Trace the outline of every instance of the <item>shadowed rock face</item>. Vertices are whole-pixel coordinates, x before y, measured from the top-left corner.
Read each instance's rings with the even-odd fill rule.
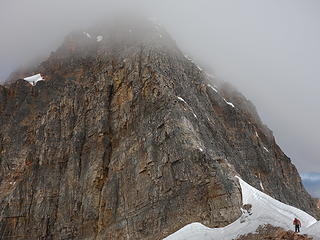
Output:
[[[197,221],[211,227],[220,227],[229,224],[240,216],[241,197],[240,188],[234,176],[239,175],[246,181],[282,201],[301,208],[315,214],[315,203],[304,189],[297,171],[275,142],[270,130],[263,126],[257,115],[248,112],[254,107],[240,94],[223,88],[216,92],[206,84],[212,80],[191,61],[185,58],[168,34],[156,24],[135,22],[97,26],[89,31],[91,38],[82,33],[74,33],[68,36],[63,45],[29,75],[40,72],[47,79],[33,87],[22,79],[4,87],[0,86],[0,199],[1,203],[0,222],[0,239],[161,239],[189,223]],[[235,109],[223,99],[234,101]],[[98,35],[104,36],[101,42],[95,40]]]

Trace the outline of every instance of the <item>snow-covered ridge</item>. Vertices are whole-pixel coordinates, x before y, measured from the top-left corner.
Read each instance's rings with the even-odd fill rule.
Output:
[[[242,210],[243,214],[239,219],[227,226],[222,228],[216,228],[212,229],[205,226],[200,223],[193,223],[188,225],[166,238],[164,239],[166,240],[231,240],[237,238],[238,236],[250,233],[254,233],[260,225],[270,224],[276,226],[282,227],[286,230],[293,230],[293,220],[296,216],[301,221],[302,225],[301,233],[313,236],[315,240],[320,240],[320,222],[317,222],[313,217],[301,210],[283,203],[254,188],[238,177],[242,191],[243,204],[251,204],[252,208],[249,215],[247,210]]]
[[[24,78],[24,80],[28,82],[33,86],[35,86],[38,81],[42,81],[44,80],[41,75],[40,73],[29,77]]]

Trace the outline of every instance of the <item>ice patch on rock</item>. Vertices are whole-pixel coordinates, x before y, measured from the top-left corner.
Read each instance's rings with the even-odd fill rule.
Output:
[[[38,74],[24,78],[24,80],[28,82],[33,86],[35,86],[37,82],[42,81],[44,80],[41,75],[40,73]]]

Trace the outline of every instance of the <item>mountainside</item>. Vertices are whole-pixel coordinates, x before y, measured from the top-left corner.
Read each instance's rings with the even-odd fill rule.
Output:
[[[31,86],[27,81],[11,79],[6,86],[0,86],[0,197],[1,204],[0,221],[0,239],[161,239],[192,222],[200,222],[209,227],[220,227],[225,226],[240,217],[242,202],[240,187],[235,175],[280,201],[296,206],[316,216],[316,204],[305,190],[295,167],[275,142],[272,132],[262,124],[253,105],[234,89],[217,83],[181,52],[168,34],[159,25],[135,20],[130,23],[118,22],[97,26],[84,32],[76,32],[67,36],[62,46],[40,65],[25,73],[25,77],[41,73],[45,80]]]

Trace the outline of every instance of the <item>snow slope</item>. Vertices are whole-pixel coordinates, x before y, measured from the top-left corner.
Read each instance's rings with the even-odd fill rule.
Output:
[[[293,230],[293,220],[296,216],[301,222],[302,226],[301,233],[309,234],[314,237],[315,240],[320,238],[320,222],[317,222],[313,217],[301,210],[283,203],[254,188],[238,177],[242,191],[243,204],[251,204],[253,208],[249,212],[243,209],[242,210],[243,214],[240,218],[231,224],[225,227],[211,229],[199,223],[193,223],[188,225],[166,238],[164,239],[167,240],[231,240],[241,235],[255,232],[258,226],[268,224],[281,227],[287,230]]]

